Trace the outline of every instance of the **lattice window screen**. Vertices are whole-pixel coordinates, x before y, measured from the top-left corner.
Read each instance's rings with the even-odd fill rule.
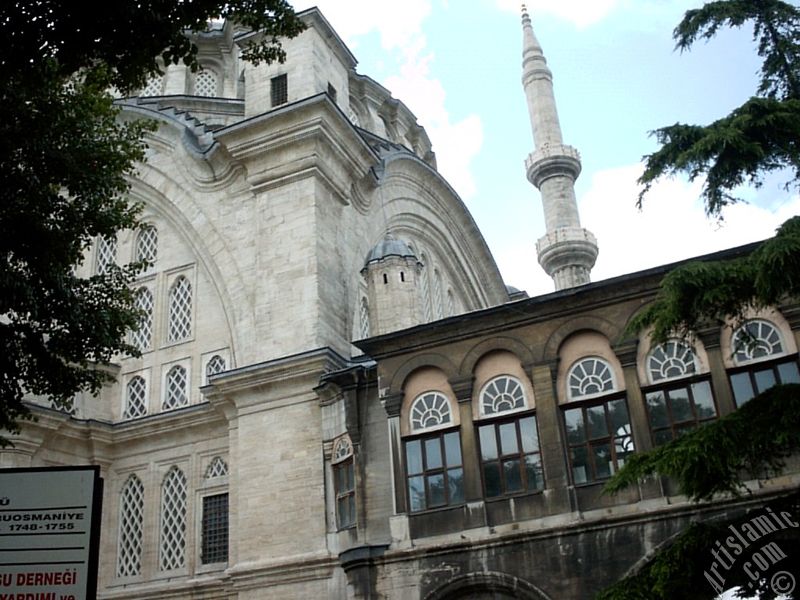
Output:
[[[170,291],[169,298],[169,311],[168,340],[172,342],[190,338],[191,332],[192,290],[191,285],[186,277],[180,276],[175,281]]]
[[[187,385],[188,382],[186,369],[179,365],[175,365],[167,372],[165,396],[162,405],[162,410],[170,410],[184,406],[188,404]]]
[[[145,380],[140,376],[134,376],[127,385],[127,391],[126,406],[123,415],[123,419],[131,419],[143,416],[147,413],[147,393]]]
[[[121,577],[133,576],[140,574],[141,568],[143,525],[144,489],[142,483],[135,475],[130,475],[122,489],[120,500],[119,522],[116,576]]]
[[[132,344],[141,351],[145,351],[151,348],[153,312],[154,304],[153,296],[149,289],[142,287],[137,290],[135,300],[135,308],[141,312],[138,321],[138,328],[132,332]]]
[[[183,567],[185,563],[186,500],[187,496],[187,484],[185,476],[181,470],[176,467],[172,467],[165,477],[162,485],[161,502],[161,521],[160,532],[159,563],[161,571],[171,570]]]

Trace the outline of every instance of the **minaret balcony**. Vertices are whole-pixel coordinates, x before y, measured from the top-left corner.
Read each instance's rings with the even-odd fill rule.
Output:
[[[547,143],[538,148],[528,156],[525,162],[528,180],[539,189],[542,182],[548,178],[560,176],[569,177],[572,181],[576,180],[581,171],[580,154],[574,147],[562,144],[551,144]]]
[[[557,290],[589,282],[589,274],[595,263],[598,253],[598,247],[596,238],[590,231],[579,227],[563,227],[549,232],[537,241],[536,245],[539,263],[550,276],[554,278]]]

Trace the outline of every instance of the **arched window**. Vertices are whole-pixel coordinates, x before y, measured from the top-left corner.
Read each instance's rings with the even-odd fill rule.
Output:
[[[139,311],[138,326],[132,333],[132,342],[134,346],[143,352],[151,348],[153,311],[154,305],[153,296],[149,289],[145,287],[141,287],[136,291],[135,300],[135,308]]]
[[[695,374],[697,369],[695,353],[689,344],[679,339],[672,339],[653,348],[647,358],[647,366],[649,378],[652,383],[666,380],[679,378]]]
[[[614,391],[615,383],[611,368],[604,360],[598,357],[590,357],[579,360],[572,366],[567,376],[567,393],[570,400],[580,399],[595,396]]]
[[[166,386],[164,399],[162,405],[162,410],[170,410],[184,406],[188,404],[187,385],[188,383],[186,369],[179,365],[174,365],[168,372],[166,378]]]
[[[143,485],[136,475],[130,475],[123,486],[120,496],[118,541],[117,548],[117,560],[116,573],[117,577],[126,577],[139,575],[141,571],[144,493]]]
[[[213,355],[206,364],[205,375],[206,373],[206,382],[209,380],[211,376],[221,373],[226,370],[226,364],[225,360],[222,356],[218,355]]]
[[[783,346],[780,334],[773,324],[764,320],[751,320],[746,323],[736,330],[732,337],[732,347],[734,354],[734,360],[738,365],[765,359],[783,353]]]
[[[192,302],[192,290],[191,285],[186,277],[180,275],[175,281],[170,289],[169,298],[168,341],[172,342],[186,339],[191,336]]]
[[[127,385],[126,394],[126,402],[125,409],[123,413],[123,419],[134,419],[146,415],[147,411],[147,393],[145,380],[140,376],[136,376],[131,379]]]
[[[158,231],[153,225],[146,225],[141,228],[136,239],[136,261],[145,261],[152,265],[154,264],[157,257],[158,237]]]
[[[344,435],[335,441],[332,455],[334,490],[336,501],[337,528],[341,530],[356,525],[354,453],[352,444],[348,436]]]
[[[443,296],[441,275],[438,270],[434,270],[433,285],[433,310],[434,318],[439,319],[444,318],[443,305]]]
[[[187,491],[186,477],[178,467],[172,467],[163,480],[161,492],[161,509],[159,559],[160,570],[165,571],[183,567],[185,563],[186,505]]]
[[[228,475],[228,464],[220,457],[216,455],[210,462],[205,472],[205,479],[211,479]]]
[[[423,269],[420,275],[420,293],[423,310],[423,316],[424,322],[430,322],[433,318],[433,312],[429,278],[430,272],[426,255],[422,253],[420,260],[423,265]]]
[[[434,391],[421,394],[413,401],[411,405],[409,418],[412,432],[419,432],[449,425],[452,423],[451,410],[448,399],[442,394]]]
[[[215,73],[209,70],[204,69],[197,72],[195,79],[195,96],[213,97],[217,96],[217,78]]]
[[[96,250],[96,273],[103,274],[107,272],[110,266],[116,262],[117,246],[117,241],[116,236],[110,236],[106,237],[99,237],[97,241]]]
[[[359,315],[360,329],[360,339],[364,339],[370,337],[369,309],[367,297],[362,297],[361,299]]]

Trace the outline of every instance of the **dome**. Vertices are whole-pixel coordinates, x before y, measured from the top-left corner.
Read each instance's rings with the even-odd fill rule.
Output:
[[[388,257],[393,256],[404,258],[417,258],[413,251],[409,247],[405,241],[393,238],[392,236],[387,234],[387,236],[372,248],[372,249],[366,256],[364,264],[365,267],[374,262],[380,261]]]

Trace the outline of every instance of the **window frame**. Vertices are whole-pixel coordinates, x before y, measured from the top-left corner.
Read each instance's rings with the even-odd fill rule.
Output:
[[[590,398],[586,400],[575,401],[561,405],[561,424],[565,456],[568,469],[569,479],[573,486],[578,487],[594,485],[606,481],[618,471],[620,466],[617,456],[616,443],[617,439],[629,438],[632,445],[631,453],[636,452],[636,441],[633,434],[630,409],[626,392],[622,390]],[[571,444],[567,424],[566,412],[581,409],[585,429],[587,410],[603,405],[606,427],[609,435],[592,439],[586,431],[584,436],[585,440],[580,444]],[[608,443],[614,471],[607,477],[598,477],[593,454],[590,450],[595,446],[600,446],[604,442]],[[617,435],[611,426],[608,404],[622,399],[626,410],[628,431],[626,435]],[[580,447],[586,448],[587,463],[591,466],[592,471],[585,481],[575,482],[572,449]]]
[[[454,426],[446,429],[430,430],[403,439],[402,448],[404,479],[404,491],[407,504],[407,514],[417,514],[460,506],[466,503],[464,479],[465,475],[464,456],[460,431],[460,427]],[[417,509],[412,508],[411,485],[411,478],[422,478],[424,490],[425,506]],[[431,506],[429,480],[442,474],[443,488],[445,501]],[[442,464],[438,467],[428,468],[428,457],[427,442],[437,439]],[[448,459],[447,449],[445,438],[455,433],[458,444],[459,462],[451,464]],[[419,456],[421,470],[410,473],[408,446],[419,442],[420,452]],[[453,500],[451,492],[450,477],[449,471],[461,470],[461,498]]]
[[[728,382],[730,386],[732,398],[735,405],[738,409],[753,398],[774,386],[784,383],[795,383],[791,381],[785,382],[781,380],[779,366],[791,363],[800,371],[800,354],[794,353],[792,354],[780,354],[769,360],[757,360],[740,365],[727,370]],[[753,395],[739,403],[736,392],[737,386],[734,385],[734,377],[745,373],[748,374],[748,379]],[[768,370],[772,371],[775,381],[771,386],[761,391],[757,389],[755,376],[757,372],[763,372]]]
[[[718,419],[720,415],[720,409],[719,404],[714,394],[713,383],[710,373],[697,373],[693,375],[661,380],[658,383],[642,387],[641,392],[647,418],[648,427],[653,445],[657,447],[668,441],[656,442],[656,432],[670,431],[672,441],[683,433],[676,430],[692,425],[691,429],[695,429],[701,425]],[[693,416],[692,420],[676,421],[673,417],[672,400],[669,396],[669,392],[683,388],[687,390],[691,411]],[[694,386],[704,383],[707,385],[715,412],[715,416],[700,418],[698,414],[697,403],[695,399]],[[661,391],[664,395],[664,404],[667,414],[669,425],[665,426],[654,427],[651,407],[648,401],[648,395],[657,393]]]
[[[288,103],[288,73],[283,73],[275,76],[270,79],[270,93],[271,107],[276,108],[284,105]]]
[[[215,566],[227,565],[230,559],[230,498],[229,489],[224,489],[208,490],[199,496],[199,521],[198,550],[199,554],[198,559],[199,572],[205,569],[214,569]],[[225,515],[225,556],[224,560],[207,561],[204,557],[206,548],[207,535],[206,522],[206,500],[210,498],[220,497],[226,496]]]
[[[496,417],[475,422],[477,447],[483,495],[484,499],[488,501],[500,500],[506,498],[541,493],[546,487],[546,480],[544,471],[537,414],[535,410],[527,410],[510,413],[502,413]],[[519,461],[519,475],[522,486],[520,490],[510,492],[506,489],[507,479],[503,468],[504,464],[514,460]],[[502,454],[500,427],[513,423],[516,436],[517,452]],[[525,457],[532,455],[538,456],[538,463],[541,480],[541,487],[533,489],[529,488]],[[534,425],[536,451],[525,452],[521,427],[521,421],[533,417]],[[498,470],[501,493],[489,497],[487,488],[486,465],[491,463],[498,465]],[[494,429],[494,439],[496,458],[488,460],[484,458],[484,445],[481,430],[490,428]]]

